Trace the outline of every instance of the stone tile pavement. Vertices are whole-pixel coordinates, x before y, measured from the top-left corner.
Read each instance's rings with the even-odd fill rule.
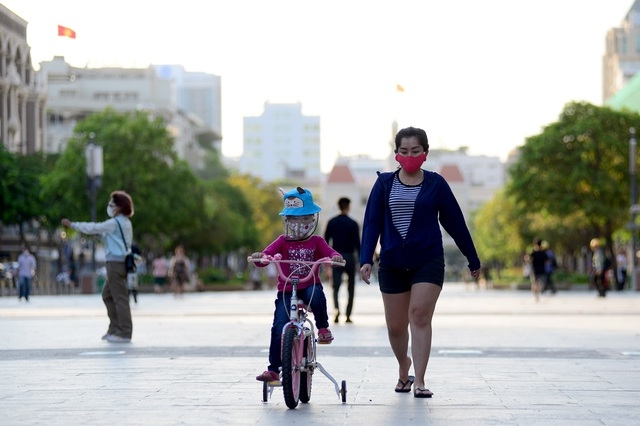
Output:
[[[262,403],[262,385],[254,379],[265,367],[274,293],[270,290],[187,294],[178,300],[171,295],[142,294],[133,309],[134,333],[132,344],[112,344],[99,340],[107,325],[106,314],[99,295],[34,296],[28,304],[12,298],[0,298],[0,425],[209,425],[226,424],[391,425],[400,424],[455,425],[634,425],[640,418],[640,293],[629,292],[611,293],[602,300],[592,292],[572,290],[545,297],[537,304],[527,291],[477,290],[460,283],[446,283],[436,312],[432,355],[426,381],[435,395],[431,400],[393,392],[397,377],[397,366],[388,345],[378,287],[357,283],[353,323],[332,325],[336,342],[318,348],[318,360],[337,381],[347,381],[347,402],[342,404],[331,382],[318,372],[314,375],[311,401],[292,410],[286,407],[280,389],[275,389],[269,401]]]

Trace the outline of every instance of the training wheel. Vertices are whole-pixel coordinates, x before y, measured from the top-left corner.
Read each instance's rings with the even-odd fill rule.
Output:
[[[268,384],[267,382],[263,382],[263,388],[262,392],[263,394],[262,398],[262,402],[268,402],[268,392],[269,394]]]
[[[346,403],[346,395],[347,393],[346,380],[343,380],[341,384],[341,389],[340,391],[342,403]]]

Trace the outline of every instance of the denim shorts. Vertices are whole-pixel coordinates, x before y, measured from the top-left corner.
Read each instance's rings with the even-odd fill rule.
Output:
[[[444,259],[440,257],[428,261],[420,267],[411,269],[401,268],[396,268],[383,263],[379,264],[378,279],[381,292],[387,294],[397,294],[410,291],[412,285],[418,283],[428,283],[437,285],[443,287],[445,266]]]

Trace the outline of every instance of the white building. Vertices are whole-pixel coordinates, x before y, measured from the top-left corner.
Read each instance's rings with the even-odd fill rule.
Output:
[[[75,124],[90,115],[110,107],[121,113],[138,110],[146,111],[151,115],[163,117],[171,134],[174,138],[174,149],[180,158],[184,159],[194,168],[202,168],[205,148],[213,148],[215,142],[219,142],[221,137],[205,125],[205,121],[193,112],[179,108],[177,100],[176,84],[173,80],[161,77],[152,66],[142,69],[118,68],[77,68],[70,65],[61,57],[56,57],[51,61],[45,61],[40,64],[38,79],[40,87],[48,93],[47,116],[48,123],[47,137],[44,149],[47,152],[62,152],[68,141],[72,137]]]
[[[603,102],[607,101],[618,91],[636,74],[640,72],[640,0],[635,0],[633,4],[621,23],[620,27],[614,28],[607,32],[605,42],[605,53],[603,57],[603,75],[602,80]]]
[[[156,72],[162,78],[173,82],[174,96],[178,109],[198,116],[203,122],[203,127],[209,129],[209,138],[214,144],[214,148],[219,151],[222,134],[221,105],[221,76],[200,72],[187,72],[182,65],[155,65]]]
[[[492,199],[497,191],[504,187],[506,180],[506,173],[505,166],[497,156],[488,156],[482,155],[476,156],[468,155],[465,148],[455,151],[434,150],[429,151],[425,167],[442,175],[450,185],[468,221],[471,213],[475,211],[486,202]]]
[[[239,160],[238,167],[241,173],[251,174],[269,182],[287,179],[294,179],[307,186],[318,185],[322,178],[320,163],[320,116],[306,116],[302,114],[302,107],[301,103],[289,104],[273,104],[266,101],[262,115],[255,117],[244,117],[243,124],[243,154]]]

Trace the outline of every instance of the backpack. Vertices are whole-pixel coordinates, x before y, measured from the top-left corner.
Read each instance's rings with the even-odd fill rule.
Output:
[[[184,282],[189,281],[189,272],[188,272],[186,263],[183,259],[179,259],[175,261],[173,269],[173,273],[174,279],[179,280],[177,281]]]

